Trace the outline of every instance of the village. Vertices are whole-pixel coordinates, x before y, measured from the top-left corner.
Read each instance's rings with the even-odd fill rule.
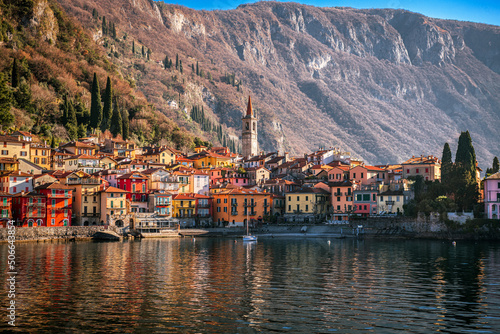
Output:
[[[286,152],[259,153],[257,141],[257,120],[249,97],[247,110],[242,120],[242,154],[231,153],[227,147],[195,147],[194,152],[186,154],[171,147],[138,147],[132,141],[100,136],[92,136],[61,144],[54,149],[30,133],[19,131],[0,136],[2,146],[0,161],[0,202],[2,206],[1,220],[3,228],[10,219],[19,227],[64,226],[114,226],[119,228],[154,231],[165,228],[182,227],[242,227],[248,224],[255,226],[265,223],[300,223],[329,224],[346,223],[354,218],[404,215],[404,205],[414,198],[413,182],[414,176],[420,176],[426,181],[441,180],[441,160],[433,156],[413,156],[398,164],[370,166],[337,148],[322,149],[299,157],[292,157]],[[500,196],[489,192],[486,210],[490,218],[498,218],[498,206],[494,204]],[[498,189],[498,178],[496,174],[487,179],[496,182],[493,188]]]

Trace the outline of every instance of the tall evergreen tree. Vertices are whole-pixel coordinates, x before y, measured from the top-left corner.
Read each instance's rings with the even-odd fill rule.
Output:
[[[164,67],[165,69],[169,68],[169,60],[168,56],[169,55],[165,56],[164,62],[162,63],[164,63]]]
[[[448,185],[450,181],[451,169],[453,164],[451,151],[450,147],[448,143],[445,143],[444,145],[442,157],[441,162],[441,175],[442,183],[446,185]]]
[[[196,75],[199,75],[199,64],[197,60],[196,65]]]
[[[103,104],[103,115],[100,127],[102,132],[106,131],[105,130],[110,128],[110,125],[112,113],[112,104],[113,98],[112,85],[109,75],[107,78],[107,82],[105,92]]]
[[[0,72],[0,126],[4,129],[9,126],[14,122],[14,117],[11,112],[11,108],[13,101],[12,94],[10,89],[7,84],[4,74]]]
[[[19,86],[20,78],[19,71],[16,58],[14,58],[12,66],[11,75],[11,85],[13,88],[17,88]]]
[[[454,180],[455,179],[454,185],[456,189],[455,196],[456,203],[459,210],[472,210],[473,206],[477,203],[479,195],[478,190],[478,185],[476,177],[476,159],[475,152],[469,132],[467,130],[466,132],[462,132],[459,138],[455,162]]]
[[[68,100],[67,113],[67,118],[65,126],[66,125],[70,125],[77,126],[77,122],[75,109],[72,101]]]
[[[180,60],[179,63],[179,69],[180,73],[183,73],[183,69],[182,60]]]
[[[129,129],[129,117],[128,112],[124,107],[122,110],[122,136],[124,140],[127,140],[129,138],[129,134],[130,130]]]
[[[102,35],[107,35],[107,27],[106,18],[107,17],[103,16],[102,25]]]
[[[134,56],[135,54],[135,40],[133,40],[132,45],[132,52]]]
[[[98,129],[100,126],[103,117],[102,112],[101,97],[100,93],[99,84],[96,73],[94,73],[93,84],[92,82],[91,99],[90,122],[90,126],[94,129]]]
[[[111,120],[110,132],[115,136],[119,135],[117,134],[122,134],[122,120],[121,113],[118,107],[118,103],[115,101],[113,108],[113,112]]]
[[[179,68],[179,57],[177,53],[176,55],[176,62],[175,67],[177,71]]]
[[[56,148],[56,145],[55,138],[52,134],[50,146],[52,148]]]
[[[499,172],[500,170],[500,166],[498,157],[495,156],[493,160],[492,170],[493,174]]]
[[[142,52],[141,50],[142,54],[143,58],[145,55],[145,49],[143,44],[142,48]]]

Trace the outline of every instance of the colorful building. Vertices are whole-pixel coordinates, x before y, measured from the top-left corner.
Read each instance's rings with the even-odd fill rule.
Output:
[[[12,214],[17,226],[28,227],[36,227],[47,226],[47,197],[42,194],[34,192],[27,193],[19,193],[13,196],[12,201]]]
[[[74,189],[73,196],[73,212],[75,216],[73,223],[73,225],[79,226],[98,225],[100,224],[100,191],[103,186],[103,181],[101,178],[90,175],[82,171],[76,171],[66,175],[63,181],[66,185],[71,187]]]
[[[72,204],[73,188],[66,185],[55,182],[41,185],[35,188],[34,191],[45,196],[46,198],[46,226],[71,226],[72,218]]]
[[[129,210],[129,206],[127,201],[127,197],[128,191],[116,188],[110,186],[100,192],[100,220],[104,225],[108,225],[120,227],[124,227],[125,225],[129,225],[130,221],[128,217]]]
[[[366,217],[377,214],[377,198],[379,191],[379,186],[374,184],[372,185],[362,185],[357,188],[354,192],[354,214],[364,217]]]
[[[484,198],[485,212],[486,218],[491,219],[500,219],[500,173],[496,173],[486,178],[483,182],[484,186]]]
[[[333,219],[334,220],[342,221],[349,220],[351,215],[355,212],[354,203],[354,192],[357,188],[358,184],[350,180],[339,182],[329,182],[328,185],[331,190],[331,200]]]
[[[371,184],[388,182],[387,172],[383,169],[378,167],[365,165],[360,165],[353,168],[349,170],[350,180],[354,180],[355,182],[363,185],[367,185]]]
[[[31,192],[33,189],[32,181],[33,175],[19,171],[12,171],[10,172],[4,172],[0,174],[0,191],[6,192],[10,194],[15,194],[21,192]]]
[[[261,192],[240,187],[229,187],[224,189],[220,189],[216,192],[212,192],[213,204],[213,222],[218,226],[226,225],[230,227],[245,226],[246,222],[254,223],[262,220],[262,218],[271,214],[272,200],[272,194],[265,192]]]
[[[303,187],[285,195],[285,216],[287,220],[291,219],[293,221],[313,221],[319,219],[323,222],[329,212],[330,205],[329,201],[330,193],[324,189],[311,187]]]
[[[7,222],[13,218],[12,198],[12,195],[8,193],[2,192],[0,192],[0,226],[5,227],[3,228],[7,227]]]
[[[406,161],[401,164],[403,173],[402,176],[405,180],[410,177],[421,176],[427,181],[441,180],[441,161],[437,158],[431,155],[432,156],[424,156],[416,157],[414,156],[410,159]]]
[[[143,213],[148,211],[148,198],[149,194],[148,183],[148,178],[144,175],[138,172],[131,172],[117,177],[117,188],[122,189],[128,191],[127,198],[130,203],[130,213]]]

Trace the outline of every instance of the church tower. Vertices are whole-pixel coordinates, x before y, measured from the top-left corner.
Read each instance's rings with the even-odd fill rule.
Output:
[[[242,153],[245,158],[257,155],[258,151],[257,134],[257,119],[253,113],[251,101],[251,97],[249,96],[247,109],[246,114],[242,119]]]

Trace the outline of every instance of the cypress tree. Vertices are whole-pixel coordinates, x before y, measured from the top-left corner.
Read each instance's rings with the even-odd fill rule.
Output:
[[[450,147],[448,143],[445,143],[443,150],[443,152],[441,162],[441,175],[442,183],[448,185],[448,184],[450,180],[451,170],[453,162],[452,161],[452,157]]]
[[[125,108],[123,109],[122,110],[122,136],[124,140],[127,140],[129,136],[129,117],[128,112]]]
[[[115,101],[113,108],[113,112],[111,120],[110,132],[115,136],[119,135],[117,134],[122,134],[122,119],[120,110],[119,110],[117,102]]]
[[[183,69],[182,60],[180,60],[179,63],[179,70],[181,73],[182,74],[183,73]]]
[[[100,93],[99,84],[96,73],[94,73],[93,84],[92,82],[91,100],[90,121],[90,125],[93,129],[97,129],[100,125],[103,117],[102,112],[101,97]]]
[[[102,25],[102,35],[106,35],[107,33],[107,29],[106,18],[107,17],[103,16]]]
[[[0,126],[5,127],[9,127],[14,121],[14,117],[11,111],[12,102],[13,102],[12,94],[8,86],[3,73],[0,73]]]
[[[196,75],[199,75],[199,64],[197,60],[196,65]]]
[[[500,169],[500,166],[498,157],[495,156],[493,160],[492,170],[492,174],[498,173]]]
[[[56,146],[55,137],[53,136],[52,135],[51,140],[50,147],[53,148],[57,147]]]
[[[145,54],[145,49],[143,44],[142,49],[142,55],[144,58]]]
[[[176,55],[176,62],[175,67],[177,71],[179,68],[179,58],[177,53]]]
[[[478,185],[476,177],[476,158],[474,149],[470,135],[468,131],[462,132],[459,138],[455,162],[455,169],[453,177],[454,178],[455,198],[459,210],[471,210],[478,200],[479,195],[478,190]]]
[[[77,132],[78,138],[81,138],[86,137],[86,125],[85,125],[82,123],[78,125]]]
[[[163,61],[164,65],[164,67],[166,70],[169,66],[169,61],[168,56],[165,56],[164,63]]]
[[[105,130],[110,128],[111,117],[112,113],[112,103],[113,99],[112,94],[112,85],[109,75],[107,78],[107,82],[105,92],[103,104],[104,104],[103,109],[103,115],[100,127],[102,132],[106,131]]]
[[[191,64],[192,72],[194,73],[195,72],[194,65],[195,64]]]
[[[132,45],[132,52],[134,56],[135,54],[135,40],[133,40]]]
[[[20,78],[19,77],[19,72],[16,58],[14,58],[12,67],[11,78],[11,85],[13,88],[17,88],[19,85]]]

